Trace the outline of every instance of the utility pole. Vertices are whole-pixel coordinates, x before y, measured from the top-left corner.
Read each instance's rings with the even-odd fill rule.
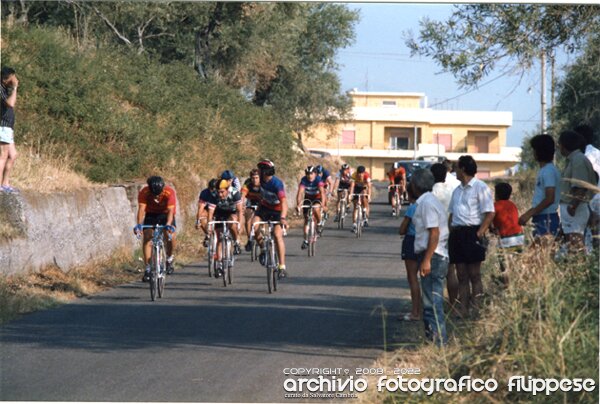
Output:
[[[541,58],[541,101],[541,133],[546,133],[547,129],[546,118],[546,53],[545,49],[542,49]]]

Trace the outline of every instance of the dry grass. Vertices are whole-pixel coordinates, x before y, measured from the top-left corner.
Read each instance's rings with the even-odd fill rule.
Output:
[[[4,323],[24,314],[53,307],[80,297],[88,296],[107,289],[111,287],[138,279],[140,272],[135,266],[130,254],[125,252],[116,253],[110,261],[94,262],[73,269],[65,273],[55,267],[49,267],[39,272],[22,275],[0,276],[0,324]]]
[[[11,184],[17,188],[23,190],[32,190],[43,193],[61,192],[84,188],[94,187],[99,185],[91,183],[86,177],[73,171],[71,162],[66,151],[62,153],[54,153],[47,148],[43,155],[39,153],[39,148],[31,147],[22,149],[16,148],[19,154],[12,172]],[[51,156],[61,156],[59,157],[49,157]]]

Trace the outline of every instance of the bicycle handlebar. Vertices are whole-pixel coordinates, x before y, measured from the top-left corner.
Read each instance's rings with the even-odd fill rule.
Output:
[[[259,221],[252,223],[253,228],[252,229],[253,232],[255,228],[255,226],[260,225],[267,224],[265,225],[273,226],[278,224],[282,226],[283,235],[286,236],[287,234],[286,227],[279,221]]]

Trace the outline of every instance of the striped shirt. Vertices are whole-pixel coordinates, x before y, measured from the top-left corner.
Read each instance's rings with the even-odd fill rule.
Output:
[[[15,118],[14,109],[6,104],[9,97],[9,93],[7,88],[2,85],[0,87],[1,100],[2,100],[0,108],[0,127],[8,127],[14,129]]]

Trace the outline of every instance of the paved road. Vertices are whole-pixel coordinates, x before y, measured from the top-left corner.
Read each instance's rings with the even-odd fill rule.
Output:
[[[250,263],[247,252],[236,261],[234,285],[224,288],[221,282],[207,276],[204,264],[192,265],[182,269],[168,279],[166,295],[162,300],[150,302],[146,284],[136,282],[54,309],[30,315],[0,327],[0,400],[91,401],[149,401],[284,402],[284,369],[295,367],[345,368],[368,367],[382,353],[384,345],[381,307],[395,317],[400,309],[407,307],[409,299],[403,266],[399,258],[400,240],[396,233],[400,221],[390,218],[390,207],[383,204],[384,193],[380,192],[379,204],[374,205],[371,216],[371,225],[358,241],[349,230],[336,230],[331,222],[317,245],[317,256],[309,259],[300,248],[301,238],[298,229],[287,236],[289,276],[274,295],[267,295],[265,270],[257,263]],[[399,323],[393,319],[388,324],[388,334],[403,335]]]

